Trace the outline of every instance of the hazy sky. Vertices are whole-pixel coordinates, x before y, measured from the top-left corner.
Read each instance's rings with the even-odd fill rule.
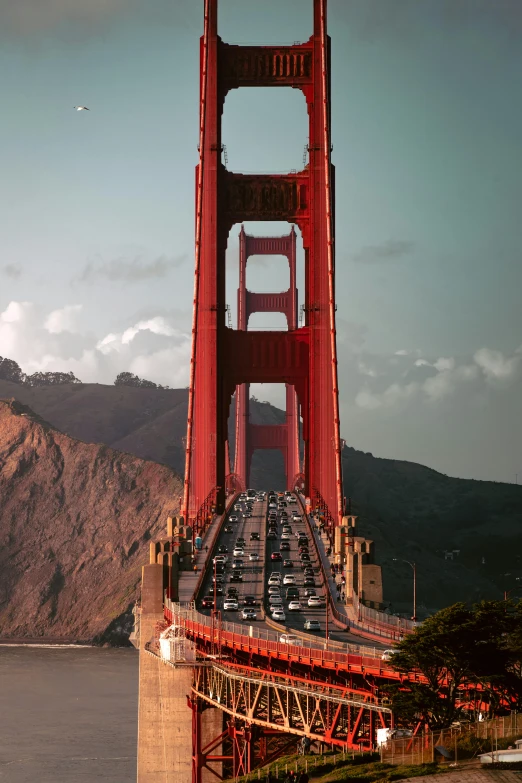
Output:
[[[342,433],[349,444],[377,455],[418,461],[452,475],[506,481],[522,480],[522,46],[521,0],[329,0],[329,30],[332,37],[333,158],[337,175],[337,284]],[[195,0],[0,0],[1,177],[0,182],[0,354],[17,360],[25,370],[73,370],[82,380],[110,383],[123,368],[170,386],[187,385],[193,272],[194,167],[197,161],[199,54],[203,1]],[[252,89],[230,92],[225,105],[223,137],[231,170],[267,172],[301,168],[308,129],[304,99],[300,91]],[[307,40],[312,28],[312,0],[220,0],[219,30],[224,40],[237,43],[282,43]],[[280,259],[258,259],[249,263],[248,286],[253,290],[282,290],[288,286],[287,264]],[[227,294],[235,320],[237,226],[228,241]],[[250,224],[250,233],[287,233],[288,224]],[[255,387],[259,399],[282,400],[279,387]],[[252,326],[278,326],[277,316],[256,315]],[[77,104],[87,104],[91,112],[74,112]]]

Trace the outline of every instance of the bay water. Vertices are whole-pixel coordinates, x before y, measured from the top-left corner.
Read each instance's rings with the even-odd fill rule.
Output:
[[[87,781],[105,783],[136,783],[136,753],[138,686],[138,653],[133,649],[106,649],[102,648],[25,646],[0,646],[0,783],[71,783]]]

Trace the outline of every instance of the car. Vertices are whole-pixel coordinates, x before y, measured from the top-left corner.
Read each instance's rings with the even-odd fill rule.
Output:
[[[281,535],[281,539],[284,540],[288,540],[291,538],[291,534],[287,532],[283,532]]]
[[[301,611],[302,607],[299,601],[298,600],[294,600],[289,602],[288,606],[288,610],[291,611]]]
[[[212,596],[205,596],[202,601],[202,607],[208,608],[212,608],[214,605],[214,597]]]
[[[315,596],[316,594],[316,590],[313,588],[306,588],[304,592],[305,597]]]
[[[237,588],[232,587],[228,587],[227,592],[227,598],[233,597],[237,599],[238,596],[238,592]]]
[[[257,532],[252,532],[250,535],[250,540],[253,541],[260,541],[260,534]]]
[[[243,518],[250,518],[252,517],[252,513],[249,511],[247,511],[243,513]]]
[[[269,586],[276,585],[280,585],[281,583],[282,578],[280,573],[271,574],[269,578],[268,583]]]
[[[316,587],[316,583],[314,578],[311,576],[305,576],[304,582],[304,586],[307,587]]]
[[[233,561],[232,567],[234,570],[237,569],[242,569],[244,564],[244,562],[243,560],[238,558]]]
[[[237,522],[238,520],[238,516],[234,514],[229,516],[229,521],[233,523]]]
[[[277,609],[283,609],[283,604],[282,599],[275,597],[274,597],[273,601],[271,601],[269,605],[270,610],[270,614],[271,613]]]
[[[285,559],[283,562],[283,567],[290,568],[294,566],[293,561],[290,559]]]
[[[248,608],[246,608],[242,610],[241,614],[241,618],[244,620],[255,620],[257,619],[257,615],[254,609]]]
[[[274,530],[270,530],[267,534],[267,539],[276,539],[277,537],[277,532]]]
[[[224,581],[224,578],[222,574],[214,574],[212,577],[212,583],[220,584],[222,585]]]
[[[298,587],[294,585],[295,586],[290,586],[286,588],[286,600],[289,601],[294,600],[298,600],[299,598],[299,591]]]
[[[255,562],[259,561],[259,554],[255,552],[249,554],[249,561],[251,562]]]
[[[297,514],[294,514],[292,518],[292,521],[298,523],[300,523],[302,520],[301,516]]]
[[[217,555],[213,558],[213,562],[215,565],[220,564],[220,563],[224,565],[227,561],[227,557],[224,555]]]
[[[243,599],[243,605],[247,607],[253,607],[257,605],[256,597],[253,595],[245,595]]]
[[[233,506],[233,510],[236,511],[240,511],[241,509],[241,505],[238,503],[237,503]]]
[[[386,649],[388,650],[384,650],[381,656],[381,660],[387,662],[391,661],[394,655],[396,655],[399,651],[395,649]]]
[[[273,585],[268,588],[268,594],[269,596],[276,595],[280,595],[280,587],[275,585]]]
[[[301,553],[300,554],[300,558],[301,562],[307,563],[311,562],[310,556],[309,553],[305,552]]]
[[[279,622],[285,622],[286,618],[286,616],[282,608],[274,608],[272,612],[271,610],[272,619]]]
[[[240,537],[236,538],[236,545],[240,546],[244,546],[246,543],[246,541],[244,537]]]
[[[275,502],[270,502],[269,505],[269,509],[277,509],[277,506]]]
[[[234,571],[231,576],[230,579],[231,582],[242,582],[243,578],[242,573],[238,571]]]
[[[227,533],[232,533],[233,531],[233,529],[231,525],[228,524],[224,526],[224,532]]]
[[[242,547],[238,547],[236,546],[233,551],[233,555],[234,557],[238,557],[244,555],[244,548]]]
[[[239,607],[237,600],[231,599],[225,599],[223,606],[225,612],[226,611],[237,611]]]
[[[227,553],[228,551],[228,549],[226,545],[222,544],[218,547],[218,552],[221,553]]]
[[[278,551],[271,553],[271,560],[274,561],[280,561],[282,560],[282,556],[280,552]]]
[[[288,633],[284,633],[279,637],[279,642],[285,644],[290,644],[296,646],[303,646],[303,641],[299,637],[294,634]]]
[[[223,586],[218,584],[215,586],[215,590],[216,596],[222,596],[224,592],[223,590]]]
[[[315,578],[315,574],[312,568],[305,568],[304,571],[304,575],[305,579],[306,577]]]
[[[290,543],[287,541],[282,541],[280,546],[280,550],[283,551],[289,551],[291,547],[290,548]]]
[[[283,579],[283,584],[286,585],[295,585],[296,583],[296,578],[295,576],[290,574],[286,574]]]
[[[307,545],[303,545],[299,546],[299,552],[301,553],[305,553],[309,554],[309,549]]]
[[[322,607],[326,604],[325,603],[324,599],[322,597],[315,595],[317,596],[310,596],[308,599],[308,606],[312,608],[315,607]]]
[[[292,528],[287,524],[283,524],[282,527],[282,531],[285,533],[292,533]]]
[[[309,619],[305,621],[304,626],[305,630],[314,631],[319,631],[321,630],[321,626],[319,621],[315,619]]]

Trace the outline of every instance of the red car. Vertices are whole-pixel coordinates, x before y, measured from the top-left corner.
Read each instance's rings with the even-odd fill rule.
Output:
[[[282,556],[280,552],[273,552],[271,555],[271,560],[274,561],[280,561],[282,560]]]

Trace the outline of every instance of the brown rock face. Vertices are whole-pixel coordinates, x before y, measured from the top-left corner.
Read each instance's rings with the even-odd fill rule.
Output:
[[[167,516],[177,511],[183,482],[171,469],[101,445],[83,443],[57,431],[21,403],[0,401],[0,638],[60,638],[119,642],[126,638],[130,629],[130,611],[137,595],[142,565],[148,562],[148,540],[163,533]]]

